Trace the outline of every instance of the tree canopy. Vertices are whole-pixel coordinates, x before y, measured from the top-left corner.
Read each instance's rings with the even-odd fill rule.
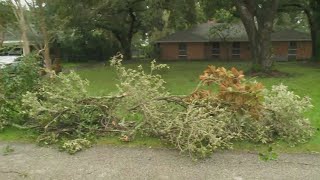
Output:
[[[276,29],[286,28],[297,29],[303,31],[310,31],[313,42],[313,56],[315,60],[320,56],[318,50],[320,45],[319,18],[320,6],[318,0],[299,0],[295,1],[283,0],[218,0],[150,0],[59,0],[55,1],[41,0],[34,0],[30,1],[20,0],[14,0],[13,2],[18,2],[23,1],[27,5],[25,22],[26,20],[30,29],[43,38],[42,47],[56,46],[67,51],[71,56],[78,58],[91,55],[100,58],[105,58],[119,51],[123,53],[125,59],[132,59],[132,47],[141,47],[142,43],[149,46],[154,41],[173,32],[190,28],[194,25],[208,21],[231,23],[230,19],[237,19],[243,23],[249,38],[253,60],[253,69],[268,71],[271,67],[273,63],[271,59],[271,42],[270,37],[272,32]],[[7,8],[9,0],[5,1],[0,1],[0,35],[5,31],[4,27],[14,19],[14,14],[11,8]]]

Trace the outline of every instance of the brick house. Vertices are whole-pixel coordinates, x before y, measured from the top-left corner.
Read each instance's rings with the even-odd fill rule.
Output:
[[[213,35],[210,31],[213,27],[218,25],[220,23],[214,23],[208,22],[187,30],[174,33],[157,41],[156,42],[160,52],[160,59],[172,60],[183,59],[195,60],[208,59],[234,60],[238,59],[243,60],[249,60],[251,56],[250,48],[247,35],[243,25],[241,24],[234,24],[227,30],[223,30],[218,34],[224,34],[224,36]],[[273,32],[272,36],[273,54],[273,58],[276,60],[280,60],[285,61],[293,59],[307,59],[311,57],[312,53],[312,44],[310,34],[292,30],[282,30]]]

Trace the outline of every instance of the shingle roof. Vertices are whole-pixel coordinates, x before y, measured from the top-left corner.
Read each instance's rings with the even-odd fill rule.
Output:
[[[223,41],[223,39],[217,35],[209,35],[210,29],[215,26],[221,25],[221,23],[215,23],[210,22],[206,23],[200,24],[190,29],[182,31],[177,32],[158,40],[157,43],[174,42],[204,42]],[[272,41],[311,41],[310,34],[289,29],[285,30],[277,31],[272,33]],[[246,33],[245,29],[242,23],[232,24],[229,29],[221,32],[224,36],[226,41],[237,41],[239,42],[248,41],[248,37]]]

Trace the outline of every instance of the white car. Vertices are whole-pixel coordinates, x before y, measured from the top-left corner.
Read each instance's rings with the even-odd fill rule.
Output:
[[[13,64],[18,62],[18,60],[17,62],[18,58],[22,57],[20,56],[0,56],[0,69],[1,69],[8,65]]]

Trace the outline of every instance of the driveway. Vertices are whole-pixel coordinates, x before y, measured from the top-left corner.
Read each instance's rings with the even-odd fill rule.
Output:
[[[75,155],[70,155],[57,151],[56,149],[41,147],[31,144],[23,144],[11,143],[10,145],[15,149],[14,153],[4,156],[1,151],[0,160],[0,179],[6,180],[15,179],[64,179],[68,180],[75,179],[110,179],[114,180],[123,179],[145,179],[156,180],[181,179],[185,180],[220,179],[240,180],[251,179],[277,179],[282,180],[301,179],[316,180],[320,179],[320,154],[281,154],[278,160],[266,162],[260,160],[256,154],[230,151],[216,153],[210,158],[203,161],[194,162],[189,158],[180,154],[175,150],[163,149],[141,148],[116,147],[112,146],[98,146],[79,153]],[[2,152],[8,143],[0,142],[0,148]]]

